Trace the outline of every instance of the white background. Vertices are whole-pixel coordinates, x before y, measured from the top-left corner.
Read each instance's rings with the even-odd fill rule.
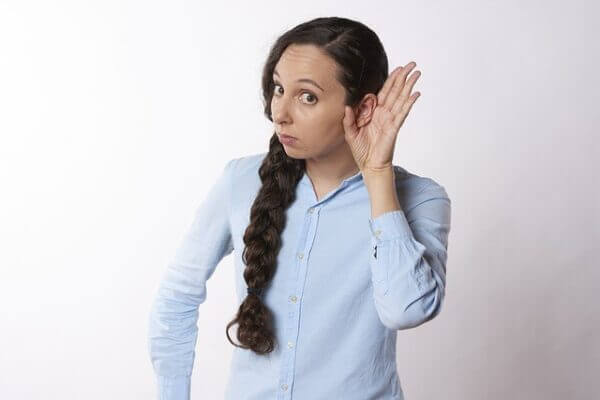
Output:
[[[406,399],[591,399],[597,397],[600,365],[600,303],[597,297],[600,279],[600,184],[598,5],[594,2],[522,1],[332,2],[222,2],[202,4],[198,1],[0,1],[0,399],[151,399],[156,395],[155,379],[147,351],[147,321],[150,304],[166,264],[175,251],[198,206],[228,159],[267,151],[272,125],[262,114],[260,72],[272,42],[289,27],[318,16],[345,16],[365,23],[381,36],[391,68],[413,60],[422,74],[414,88],[421,93],[399,134],[394,162],[419,175],[431,177],[446,188],[453,203],[445,308],[434,321],[398,334],[398,369]],[[192,391],[193,399],[222,399],[232,347],[225,337],[225,327],[235,314],[232,256],[225,257],[208,283],[208,298],[201,306]]]

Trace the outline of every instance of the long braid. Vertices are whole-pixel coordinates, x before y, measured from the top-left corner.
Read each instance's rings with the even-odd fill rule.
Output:
[[[286,210],[295,199],[297,182],[303,177],[305,163],[303,159],[291,159],[285,152],[275,133],[271,138],[269,150],[258,171],[262,184],[250,211],[250,223],[246,229],[243,238],[245,247],[241,256],[246,266],[243,275],[248,287],[252,289],[240,306],[236,318],[227,325],[226,333],[230,342],[238,347],[249,348],[258,353],[263,354],[272,351],[275,345],[271,312],[258,294],[264,292],[276,271],[278,254],[281,246],[281,235],[286,223]],[[228,332],[230,326],[238,322],[237,339],[242,345],[240,346],[232,342]]]

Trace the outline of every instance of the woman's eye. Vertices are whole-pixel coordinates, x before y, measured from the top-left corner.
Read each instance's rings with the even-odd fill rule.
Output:
[[[305,91],[301,93],[301,97],[303,95],[308,95],[304,98],[308,101],[306,104],[312,105],[316,104],[317,98],[312,93]],[[273,82],[275,92],[279,94],[281,93],[279,91],[278,93],[277,87],[281,85],[274,83]]]
[[[308,96],[304,98],[308,99],[311,98],[315,100],[309,100],[309,104],[315,104],[317,99],[316,98],[315,96],[308,92],[304,92],[301,94],[306,95]]]

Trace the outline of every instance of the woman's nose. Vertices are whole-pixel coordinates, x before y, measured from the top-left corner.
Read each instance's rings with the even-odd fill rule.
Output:
[[[285,122],[289,122],[289,114],[288,105],[286,101],[280,98],[273,102],[271,109],[272,113],[273,121],[274,122],[279,124]]]

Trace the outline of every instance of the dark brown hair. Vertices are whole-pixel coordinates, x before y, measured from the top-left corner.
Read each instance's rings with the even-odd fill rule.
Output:
[[[249,349],[260,355],[273,351],[276,343],[271,312],[262,301],[261,294],[266,289],[275,272],[281,242],[280,237],[286,223],[286,210],[295,199],[297,182],[304,176],[305,160],[288,157],[275,132],[270,138],[269,151],[258,170],[262,185],[250,209],[250,222],[243,236],[245,247],[241,256],[245,264],[244,277],[250,292],[240,305],[236,316],[226,327],[227,338],[234,346]],[[262,72],[262,93],[264,101],[264,114],[272,122],[271,101],[273,93],[273,71],[284,50],[291,44],[309,44],[317,46],[335,61],[338,67],[336,77],[346,90],[345,105],[355,107],[367,93],[378,93],[388,76],[388,63],[385,51],[377,35],[363,23],[340,17],[319,17],[296,26],[282,34],[272,46]],[[231,340],[228,331],[235,323],[239,324],[237,332],[238,345]]]

